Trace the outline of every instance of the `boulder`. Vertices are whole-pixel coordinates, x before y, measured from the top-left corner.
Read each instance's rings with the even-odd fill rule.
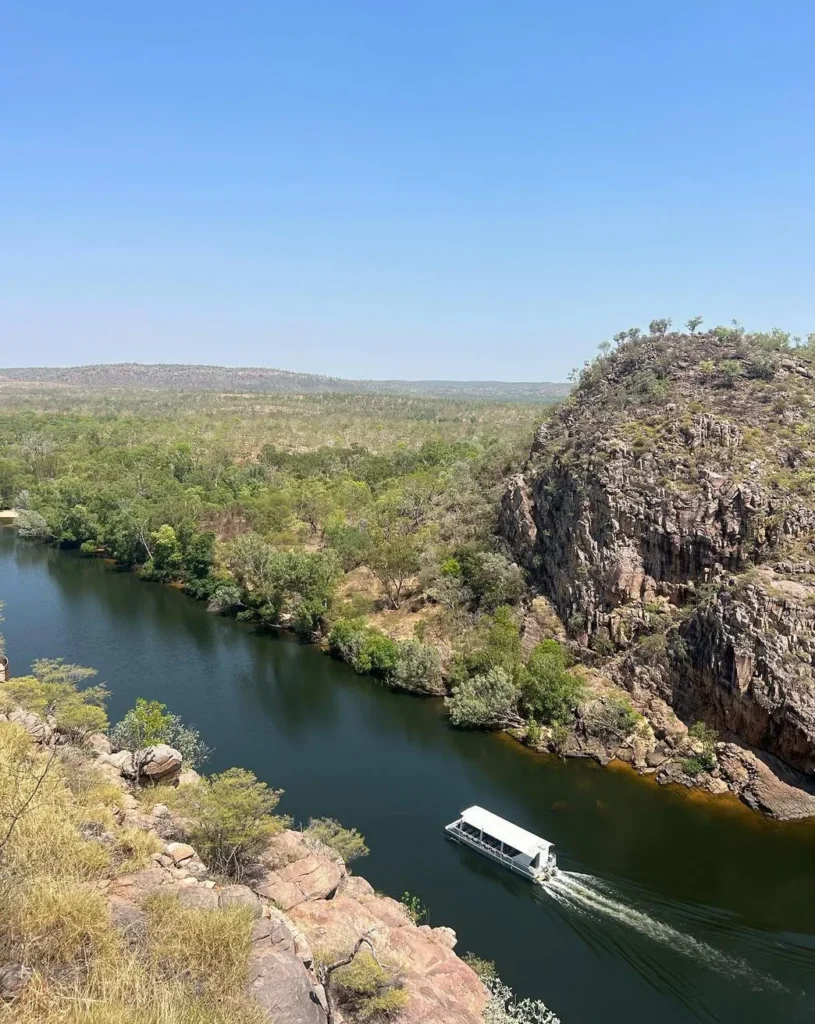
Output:
[[[154,782],[171,782],[177,779],[181,772],[182,756],[180,752],[166,744],[158,744],[136,752],[135,761],[139,766],[140,780]]]
[[[201,777],[198,772],[197,772],[192,769],[186,769],[181,771],[178,777],[178,785],[188,785],[200,783]]]
[[[110,755],[112,751],[112,747],[109,738],[101,733],[94,733],[85,738],[85,747],[90,751],[98,756]]]
[[[283,952],[270,946],[266,948],[256,948],[250,957],[248,977],[245,989],[247,995],[256,1001],[269,1021],[275,1024],[325,1024],[327,1019],[313,981],[302,963],[290,953]]]
[[[251,910],[253,917],[260,918],[262,914],[262,906],[258,898],[247,885],[228,885],[219,891],[219,904],[222,908],[233,906],[246,906]]]
[[[35,742],[42,744],[48,743],[51,739],[53,735],[53,728],[46,722],[36,714],[19,709],[9,712],[8,716],[8,720],[22,726],[29,734]]]
[[[126,750],[122,750],[106,755],[102,755],[100,759],[103,763],[111,765],[118,770],[121,775],[127,778],[135,778],[136,772],[134,764],[134,757],[133,752]]]
[[[189,845],[179,842],[170,842],[165,847],[165,851],[172,859],[175,864],[180,864],[196,855],[194,849]]]
[[[342,862],[311,851],[299,833],[288,831],[272,840],[258,868],[247,880],[251,889],[260,896],[272,901],[285,911],[305,901],[325,899],[333,895],[346,875],[346,869]]]

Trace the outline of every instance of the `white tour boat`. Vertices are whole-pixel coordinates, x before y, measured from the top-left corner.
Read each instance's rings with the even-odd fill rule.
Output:
[[[551,843],[478,806],[465,809],[459,818],[445,827],[447,834],[455,841],[465,844],[516,872],[538,882],[544,881],[556,872],[556,857]]]

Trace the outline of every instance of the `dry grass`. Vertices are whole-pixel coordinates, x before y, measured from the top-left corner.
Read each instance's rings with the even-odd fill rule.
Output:
[[[0,853],[0,963],[22,963],[35,969],[34,978],[14,1004],[0,1004],[0,1019],[20,1024],[264,1024],[265,1016],[242,993],[250,947],[251,921],[249,911],[241,907],[206,912],[181,907],[175,899],[152,899],[145,905],[147,928],[144,944],[130,949],[112,924],[104,888],[107,877],[144,867],[160,844],[155,836],[117,825],[114,813],[121,799],[121,790],[76,751],[61,751],[58,758],[36,746],[22,728],[0,721],[0,841],[13,817],[25,807]]]
[[[198,990],[214,994],[239,991],[246,980],[247,962],[251,947],[251,931],[252,915],[249,908],[238,906],[222,909],[205,911],[181,906],[174,897],[157,895],[149,898],[143,905],[148,914],[148,939],[157,968],[172,978],[184,978]]]

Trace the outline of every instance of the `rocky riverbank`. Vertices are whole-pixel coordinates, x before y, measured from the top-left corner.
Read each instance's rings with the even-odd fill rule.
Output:
[[[811,483],[815,454],[806,440],[815,417],[815,389],[810,354],[803,358],[776,335],[752,337],[737,329],[718,329],[705,335],[620,335],[618,348],[587,366],[571,399],[536,433],[526,470],[511,481],[503,501],[500,529],[512,551],[556,611],[578,656],[611,685],[623,687],[652,728],[653,741],[641,731],[642,750],[631,742],[613,743],[597,756],[619,753],[643,770],[657,769],[658,778],[717,789],[727,787],[757,808],[780,818],[815,814],[815,490]],[[699,720],[718,732],[719,744],[708,738],[704,752],[683,740],[688,727]],[[579,720],[571,746],[582,744]]]
[[[108,797],[113,817],[108,825],[83,826],[83,840],[109,850],[136,832],[146,836],[144,864],[137,870],[100,877],[93,890],[104,894],[112,926],[132,949],[144,943],[150,929],[150,899],[163,896],[185,910],[206,914],[236,906],[247,908],[251,917],[251,941],[244,986],[245,994],[271,1024],[349,1024],[357,1018],[332,1007],[326,961],[350,955],[362,941],[406,995],[397,1019],[405,1024],[481,1024],[490,994],[474,972],[453,951],[457,940],[451,929],[416,924],[403,904],[376,892],[363,878],[351,874],[339,854],[312,837],[289,829],[271,838],[262,854],[242,873],[239,883],[211,872],[188,841],[187,821],[167,804],[176,787],[201,786],[198,774],[184,770],[180,752],[163,744],[137,751],[113,751],[106,735],[86,736],[78,748],[47,719],[22,709],[12,709],[0,715],[0,726],[19,727],[44,751],[48,765],[53,756],[87,788],[93,778],[105,780],[115,795]],[[13,1002],[20,998],[37,973],[29,963],[12,963],[1,966],[2,998]]]

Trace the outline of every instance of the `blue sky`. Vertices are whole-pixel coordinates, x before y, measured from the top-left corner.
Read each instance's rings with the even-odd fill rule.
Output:
[[[305,3],[140,0],[138,4],[6,0],[0,11],[0,366],[137,360],[263,365],[348,376],[427,378],[561,379],[615,331],[660,316],[783,328],[799,333],[815,330],[815,60],[815,4],[810,0],[571,1],[315,0]]]

